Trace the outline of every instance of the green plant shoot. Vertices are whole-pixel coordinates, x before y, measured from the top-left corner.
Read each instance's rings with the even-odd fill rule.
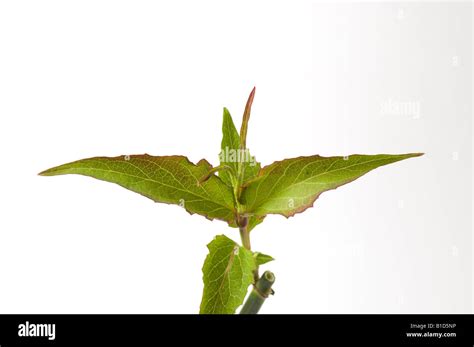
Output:
[[[358,155],[327,157],[316,155],[285,159],[263,167],[248,150],[246,139],[255,89],[254,87],[245,106],[240,134],[236,128],[229,112],[225,107],[223,113],[221,150],[219,157],[220,163],[214,168],[205,158],[194,164],[184,156],[123,155],[115,157],[95,157],[72,162],[45,170],[39,175],[50,176],[70,174],[79,174],[114,183],[158,202],[183,206],[191,214],[199,214],[210,220],[219,220],[240,231],[241,245],[223,235],[216,236],[207,246],[209,250],[202,269],[203,273],[204,288],[200,309],[201,314],[232,314],[244,303],[249,287],[253,287],[240,313],[257,313],[265,300],[273,292],[272,287],[275,277],[269,270],[260,276],[259,267],[274,260],[271,256],[251,250],[250,232],[270,214],[279,214],[289,218],[310,208],[322,193],[353,181],[378,167],[421,155],[423,153]]]

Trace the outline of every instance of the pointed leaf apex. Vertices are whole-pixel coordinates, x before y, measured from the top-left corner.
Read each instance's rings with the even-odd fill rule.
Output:
[[[261,169],[258,178],[251,181],[246,185],[241,197],[241,202],[246,208],[246,212],[260,217],[270,214],[280,214],[288,218],[313,206],[314,202],[323,192],[334,189],[351,182],[358,178],[379,167],[410,158],[419,157],[422,153],[402,154],[353,155],[341,157],[322,157],[317,155],[287,159],[275,162]]]
[[[248,124],[249,120],[254,97],[255,95],[256,87],[254,86],[248,98],[244,111],[240,134],[241,145],[241,149],[245,149],[246,147],[246,141]]]

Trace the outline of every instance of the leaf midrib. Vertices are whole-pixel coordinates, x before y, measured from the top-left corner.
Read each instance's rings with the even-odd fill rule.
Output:
[[[228,279],[230,283],[230,276],[229,276],[235,257],[235,252],[234,254],[235,245],[230,252],[228,263],[222,275],[222,280],[219,286],[217,293],[221,299],[221,301],[224,307],[228,306],[223,302],[222,297],[222,288]],[[215,301],[213,308],[213,312],[215,312],[215,309],[217,301]],[[230,296],[230,291],[229,294]]]

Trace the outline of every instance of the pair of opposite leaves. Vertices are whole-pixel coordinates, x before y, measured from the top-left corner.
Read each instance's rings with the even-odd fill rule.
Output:
[[[248,226],[249,232],[269,214],[280,214],[286,217],[290,217],[311,207],[320,194],[355,180],[375,168],[405,159],[422,155],[422,153],[405,154],[353,155],[345,157],[323,157],[316,155],[281,160],[262,168],[254,159],[240,155],[245,162],[225,162],[225,156],[221,155],[221,166],[231,169],[219,171],[215,176],[212,166],[204,159],[195,164],[183,156],[169,156],[129,155],[114,157],[97,157],[80,160],[48,169],[39,175],[50,176],[68,174],[79,174],[114,183],[145,196],[157,202],[181,205],[191,214],[197,213],[211,220],[216,219],[227,222],[231,227],[237,227],[238,214],[248,216],[249,220]],[[209,252],[203,267],[204,290],[200,313],[234,313],[244,300],[248,287],[253,281],[253,272],[257,266],[273,259],[248,250],[221,234],[208,244]],[[246,140],[247,126],[255,90],[254,87],[247,103],[240,135],[239,135],[228,110],[224,108],[222,131],[221,153],[246,149]],[[238,165],[242,165],[243,175],[238,201],[235,196],[236,181],[230,173],[238,171]],[[209,176],[204,182],[201,178]]]

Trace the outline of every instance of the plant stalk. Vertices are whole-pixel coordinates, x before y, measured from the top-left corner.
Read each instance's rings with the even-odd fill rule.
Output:
[[[250,236],[248,231],[247,229],[247,225],[239,227],[240,234],[242,242],[242,244],[246,249],[251,250]]]
[[[257,314],[268,296],[273,293],[271,288],[275,281],[275,277],[273,273],[269,271],[265,271],[255,285],[240,312],[240,314]]]

